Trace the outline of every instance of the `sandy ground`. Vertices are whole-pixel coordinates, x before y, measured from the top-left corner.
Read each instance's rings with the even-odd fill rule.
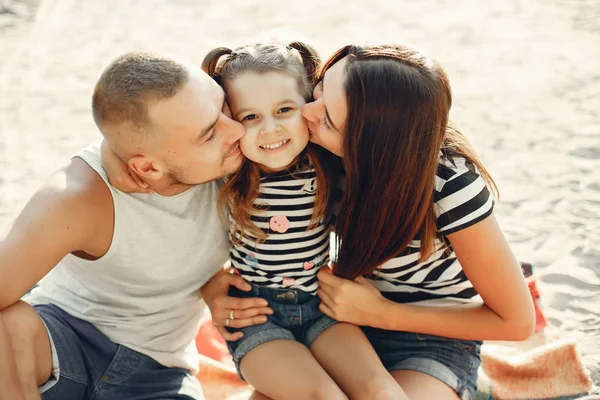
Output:
[[[600,3],[596,0],[513,0],[486,2],[473,0],[377,1],[307,0],[292,3],[270,0],[101,0],[43,0],[35,10],[36,0],[3,1],[19,13],[0,12],[0,231],[4,231],[38,186],[77,149],[99,138],[89,111],[90,95],[96,77],[111,59],[123,52],[137,49],[167,51],[198,61],[211,47],[221,44],[238,45],[264,29],[287,25],[308,34],[324,57],[337,48],[351,41],[386,39],[414,43],[443,63],[452,79],[455,99],[452,117],[474,142],[498,182],[502,197],[496,213],[519,258],[535,262],[540,279],[544,305],[553,325],[580,342],[584,360],[595,382],[600,382],[600,174],[597,170],[600,160]]]

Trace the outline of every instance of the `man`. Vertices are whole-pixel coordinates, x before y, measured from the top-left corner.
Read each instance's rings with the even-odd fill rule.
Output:
[[[100,146],[95,145],[81,151],[30,199],[0,247],[0,399],[17,399],[51,399],[143,399],[202,399],[200,385],[192,374],[198,367],[194,340],[204,308],[200,288],[225,263],[228,253],[227,230],[216,214],[217,179],[237,170],[243,159],[237,142],[244,133],[242,125],[232,120],[221,88],[201,70],[184,62],[150,53],[129,53],[115,60],[102,74],[95,88],[92,105],[94,119],[108,146],[154,193],[126,194],[111,187],[101,163]],[[258,299],[234,305],[236,309],[249,309],[238,314],[237,326],[256,322]],[[214,291],[222,296],[223,287],[233,284],[244,288],[241,278],[221,273]],[[44,276],[40,286],[23,301],[19,299]]]

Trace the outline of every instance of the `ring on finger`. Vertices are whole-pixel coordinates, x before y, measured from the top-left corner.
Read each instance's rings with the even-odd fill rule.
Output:
[[[230,319],[227,319],[225,323],[225,326],[228,327],[229,327],[230,321]]]
[[[234,310],[233,309],[230,311],[229,320],[234,320],[235,318],[234,314]]]

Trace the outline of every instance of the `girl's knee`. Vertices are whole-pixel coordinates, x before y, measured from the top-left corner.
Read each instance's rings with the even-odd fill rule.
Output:
[[[314,400],[348,400],[348,398],[342,391],[334,382],[330,380],[331,381],[315,382],[309,389],[309,393],[307,393],[307,398]]]
[[[355,385],[353,389],[353,393],[349,394],[351,398],[362,399],[394,400],[401,399],[408,399],[404,393],[400,385],[389,375],[386,377],[375,377],[363,380],[362,380]]]

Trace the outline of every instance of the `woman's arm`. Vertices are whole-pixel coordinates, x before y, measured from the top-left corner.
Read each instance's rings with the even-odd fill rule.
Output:
[[[532,334],[535,326],[535,314],[532,299],[518,263],[493,215],[472,226],[447,236],[450,241],[467,277],[484,300],[484,304],[446,307],[429,307],[395,303],[384,298],[367,280],[360,278],[354,282],[342,279],[322,271],[319,276],[322,285],[320,295],[323,301],[323,312],[338,320],[390,330],[400,330],[468,340],[523,340]]]

